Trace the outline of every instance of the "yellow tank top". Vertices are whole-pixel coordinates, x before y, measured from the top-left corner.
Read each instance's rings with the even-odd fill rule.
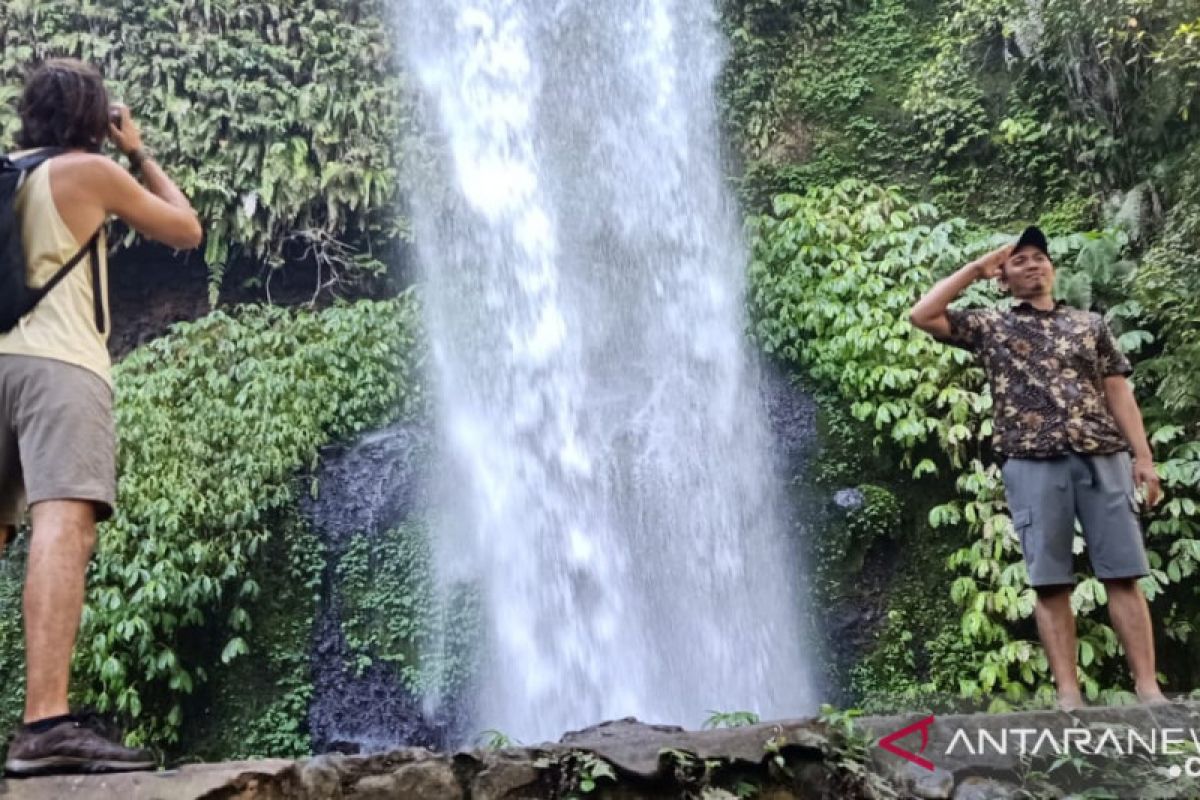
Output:
[[[87,255],[11,332],[0,336],[0,353],[49,358],[80,366],[95,373],[111,384],[111,360],[106,346],[110,324],[108,305],[107,242],[102,231],[98,245],[103,332],[97,328],[92,269]],[[32,172],[17,193],[14,206],[20,221],[26,257],[27,283],[34,288],[44,285],[87,242],[79,243],[61,218],[50,189],[51,162],[47,162]]]

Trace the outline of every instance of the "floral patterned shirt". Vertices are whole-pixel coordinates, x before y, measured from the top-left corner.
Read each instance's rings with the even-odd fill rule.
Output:
[[[1025,302],[1012,307],[947,311],[951,332],[944,341],[976,353],[987,373],[994,404],[993,448],[1003,457],[1046,458],[1073,452],[1084,454],[1107,454],[1129,449],[1107,405],[1103,384],[1104,377],[1131,374],[1131,365],[1119,349],[1104,319],[1096,313],[1079,310],[1059,303],[1051,310],[1040,310]]]

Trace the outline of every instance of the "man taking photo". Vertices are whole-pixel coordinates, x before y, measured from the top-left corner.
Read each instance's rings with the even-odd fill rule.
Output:
[[[26,702],[23,722],[8,745],[6,773],[21,776],[67,771],[95,772],[146,769],[155,765],[152,756],[107,738],[101,726],[88,717],[72,716],[68,706],[69,671],[84,601],[86,569],[94,549],[97,523],[112,516],[116,495],[115,440],[109,355],[106,346],[109,327],[105,223],[113,215],[147,238],[182,250],[199,246],[203,231],[191,204],[142,146],[140,133],[127,108],[112,104],[99,72],[83,62],[62,59],[45,62],[28,77],[18,108],[21,124],[14,162],[51,150],[57,155],[29,171],[17,192],[14,206],[25,254],[26,285],[35,288],[46,286],[79,254],[87,253],[9,332],[0,335],[0,550],[10,541],[28,505],[32,527],[23,602],[26,643]],[[142,183],[100,150],[108,138],[127,159]]]
[[[1126,376],[1132,371],[1101,315],[1068,307],[1052,299],[1055,274],[1044,233],[1030,226],[1013,246],[998,248],[937,283],[910,311],[912,324],[942,341],[974,352],[986,369],[994,407],[994,449],[1003,460],[1002,473],[1007,498],[1032,587],[1037,591],[1036,621],[1055,681],[1059,708],[1070,710],[1084,705],[1077,678],[1075,621],[1070,601],[1074,578],[1072,545],[1076,518],[1080,520],[1092,568],[1106,588],[1111,619],[1125,651],[1139,702],[1165,702],[1156,679],[1153,634],[1148,606],[1136,579],[1149,573],[1139,521],[1135,485],[1143,489],[1151,506],[1162,497],[1139,409]],[[1013,298],[1009,308],[957,310],[947,308],[971,283],[995,278]]]

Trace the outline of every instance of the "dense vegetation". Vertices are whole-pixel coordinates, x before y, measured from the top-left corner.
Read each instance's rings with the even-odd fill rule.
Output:
[[[326,289],[382,269],[390,248],[409,234],[402,212],[403,189],[415,151],[414,111],[401,76],[392,63],[386,3],[379,0],[304,0],[283,5],[222,0],[171,0],[80,3],[69,0],[12,1],[0,4],[0,104],[15,100],[25,67],[46,56],[73,55],[97,64],[116,98],[125,101],[142,124],[148,142],[192,201],[206,223],[205,259],[210,267],[214,300],[226,267],[240,255],[278,268],[287,260],[314,260],[320,268],[319,283]],[[14,114],[0,113],[0,137],[9,142],[17,124]]]
[[[878,454],[896,458],[889,481],[907,501],[910,531],[891,531],[910,555],[892,577],[890,611],[874,652],[854,670],[853,699],[871,707],[968,701],[996,706],[1051,697],[1046,661],[1031,623],[1033,600],[989,448],[991,403],[980,368],[965,354],[936,344],[908,324],[907,307],[936,279],[1034,220],[1051,232],[1062,300],[1104,312],[1136,364],[1135,380],[1168,497],[1147,524],[1153,574],[1142,581],[1158,625],[1160,666],[1171,692],[1197,688],[1195,628],[1200,607],[1191,579],[1200,564],[1200,379],[1198,375],[1197,249],[1200,16],[1194,2],[1104,0],[1081,14],[1077,3],[974,0],[946,3],[749,0],[726,4],[736,50],[725,80],[728,122],[745,161],[742,196],[752,212],[754,333],[764,348],[822,390],[841,430],[847,431],[844,409],[867,427]],[[1080,616],[1079,660],[1087,696],[1113,699],[1129,688],[1115,635],[1103,613],[1104,586],[1082,572],[1072,602]],[[976,285],[963,302],[979,306],[1002,301],[995,292]]]
[[[302,723],[309,631],[276,624],[254,631],[251,610],[283,609],[311,622],[314,583],[320,576],[321,555],[295,514],[297,490],[320,491],[318,484],[298,486],[297,471],[314,467],[318,446],[420,410],[418,324],[411,294],[394,301],[331,308],[319,313],[259,307],[214,313],[136,351],[115,369],[120,474],[117,517],[102,528],[99,552],[92,569],[76,665],[78,700],[134,722],[134,738],[168,744],[178,739],[186,699],[212,672],[252,651],[248,643],[257,637],[256,668],[288,672],[269,687],[288,714],[266,714],[259,724]],[[0,580],[0,674],[5,688],[0,708],[9,722],[18,711],[22,672],[17,565]],[[258,577],[265,574],[273,589],[286,588],[265,597]],[[275,652],[269,644],[280,637],[290,653]],[[216,647],[217,659],[197,640]]]
[[[813,475],[830,488],[861,484],[864,505],[814,547],[822,599],[855,599],[877,547],[900,554],[885,576],[886,624],[848,679],[850,701],[875,708],[956,702],[995,706],[1046,699],[1048,671],[1030,619],[1033,601],[988,447],[990,402],[979,366],[911,329],[905,311],[936,278],[1034,219],[1051,232],[1063,299],[1105,312],[1136,364],[1136,381],[1169,499],[1148,520],[1153,575],[1142,582],[1153,603],[1168,690],[1197,689],[1200,601],[1192,584],[1200,562],[1200,203],[1200,15],[1193,0],[1098,0],[1085,15],[1069,0],[721,0],[732,56],[719,89],[737,156],[737,187],[750,220],[752,334],[763,349],[820,393],[829,448]],[[333,564],[295,510],[321,444],[422,411],[415,301],[409,293],[391,302],[336,306],[320,313],[253,307],[216,312],[136,351],[116,369],[121,449],[120,516],[103,529],[76,666],[80,699],[131,722],[134,737],[210,756],[305,753],[309,642],[322,575],[340,583],[344,634],[357,666],[384,659],[413,690],[431,680],[419,656],[436,614],[454,613],[463,641],[442,644],[452,659],[468,660],[474,599],[465,595],[442,611],[430,596],[428,543],[414,526],[356,536]],[[335,283],[379,270],[386,247],[408,236],[402,207],[420,154],[412,104],[389,47],[382,2],[299,0],[286,6],[206,0],[98,4],[16,0],[0,5],[0,103],[13,99],[23,65],[40,55],[77,55],[100,63],[209,224],[206,254],[214,290],[234,257],[258,259],[269,269],[313,258]],[[1126,683],[1101,584],[1082,575],[1073,600],[1080,613],[1080,662],[1088,695],[1115,698]],[[19,549],[0,569],[0,723],[16,718],[21,685]],[[1001,302],[993,290],[976,286],[966,303]],[[463,664],[451,660],[437,680],[455,682]],[[4,109],[0,133],[11,135],[15,119]]]

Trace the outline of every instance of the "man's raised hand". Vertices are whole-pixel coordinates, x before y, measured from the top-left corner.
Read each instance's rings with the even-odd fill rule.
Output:
[[[1002,266],[1011,256],[1014,248],[1010,245],[1004,245],[986,254],[973,262],[978,278],[984,280],[993,279],[999,276]]]
[[[143,147],[140,130],[133,118],[128,107],[121,103],[113,103],[109,112],[118,116],[120,123],[115,125],[110,119],[109,135],[113,143],[122,154],[129,156]]]

